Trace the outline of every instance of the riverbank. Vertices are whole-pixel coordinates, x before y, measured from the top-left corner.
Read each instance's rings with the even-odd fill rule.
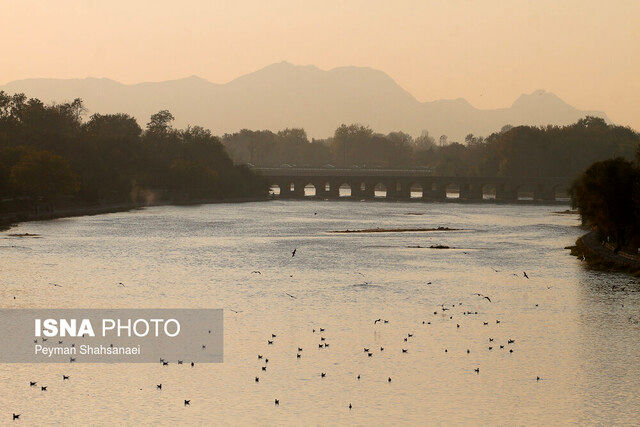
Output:
[[[595,231],[591,231],[577,239],[575,246],[569,247],[571,254],[576,256],[588,263],[590,267],[603,270],[623,271],[634,275],[635,276],[640,276],[640,256],[622,251],[614,252],[614,246],[600,241]]]
[[[121,203],[99,204],[92,205],[86,204],[74,206],[69,206],[48,210],[23,211],[19,212],[9,212],[0,214],[0,231],[5,231],[20,223],[24,222],[48,220],[71,217],[97,215],[110,213],[123,212],[146,208],[151,206],[182,205],[195,205],[225,203],[239,203],[261,201],[268,201],[269,197],[247,197],[245,198],[215,199],[201,199],[188,201],[177,203],[174,201],[158,201],[150,203]]]

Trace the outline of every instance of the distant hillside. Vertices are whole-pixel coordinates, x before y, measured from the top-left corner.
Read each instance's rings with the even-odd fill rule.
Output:
[[[368,125],[378,132],[401,130],[417,136],[424,128],[436,137],[443,134],[448,135],[450,140],[462,140],[466,134],[487,135],[507,124],[520,125],[570,124],[587,114],[607,118],[603,112],[578,110],[551,93],[540,90],[522,95],[508,108],[489,110],[477,109],[463,99],[437,101],[421,103],[382,71],[359,67],[341,67],[326,71],[313,66],[299,66],[283,62],[270,65],[253,73],[242,76],[226,84],[216,84],[195,76],[176,80],[125,85],[105,78],[67,79],[29,79],[10,82],[0,89],[10,93],[23,93],[47,102],[60,102],[82,97],[90,113],[107,113],[126,112],[136,117],[143,127],[150,115],[162,109],[169,109],[176,118],[176,125],[198,124],[211,129],[218,134],[236,131],[243,128],[278,130],[287,127],[304,127],[311,137],[329,137],[339,124],[356,122]]]

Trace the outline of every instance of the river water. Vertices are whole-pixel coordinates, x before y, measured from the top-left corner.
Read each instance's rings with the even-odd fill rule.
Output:
[[[521,205],[359,202],[273,201],[256,203],[150,208],[133,212],[25,223],[0,234],[0,303],[2,307],[79,308],[225,308],[225,363],[188,365],[134,364],[99,365],[79,364],[0,365],[0,422],[10,421],[12,413],[22,413],[21,421],[29,423],[294,424],[496,424],[637,423],[640,415],[639,281],[625,275],[590,271],[564,249],[582,233],[577,216],[553,213],[566,207]],[[331,233],[338,230],[379,228],[456,228],[460,231],[360,233]],[[29,380],[49,387],[45,393],[29,385]],[[34,233],[40,237],[11,237],[9,233]],[[257,355],[270,358],[265,372]],[[277,335],[274,345],[266,345],[272,333]],[[450,249],[428,248],[441,243]]]

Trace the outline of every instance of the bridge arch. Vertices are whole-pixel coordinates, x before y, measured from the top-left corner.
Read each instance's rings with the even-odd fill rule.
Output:
[[[445,195],[446,199],[460,199],[461,193],[461,185],[457,182],[451,182],[445,185]]]
[[[303,188],[304,190],[304,197],[316,197],[318,192],[315,184],[314,184],[310,182],[306,184],[305,184]]]
[[[412,182],[409,186],[409,195],[411,199],[416,199],[423,198],[424,194],[424,190],[422,184],[418,182]]]
[[[387,186],[385,183],[379,182],[378,183],[374,185],[374,197],[377,198],[387,198],[388,195]]]
[[[352,191],[351,185],[349,183],[343,182],[345,183],[340,184],[338,188],[338,193],[340,198],[342,198],[351,197],[353,192]]]
[[[269,195],[272,196],[279,196],[281,195],[281,191],[280,186],[276,183],[274,183],[269,186]]]

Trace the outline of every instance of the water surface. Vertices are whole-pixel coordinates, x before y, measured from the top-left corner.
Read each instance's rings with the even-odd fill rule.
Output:
[[[6,422],[14,411],[26,423],[70,423],[343,424],[495,424],[636,423],[640,414],[639,285],[627,275],[589,271],[565,250],[582,232],[577,217],[552,213],[565,207],[539,206],[358,202],[274,201],[265,203],[223,204],[189,207],[156,207],[134,212],[26,223],[0,234],[0,303],[2,307],[107,308],[143,307],[152,308],[198,307],[225,308],[225,363],[205,365],[149,364],[105,365],[0,365],[0,419]],[[333,230],[381,228],[436,228],[440,226],[463,229],[459,231],[335,234]],[[49,387],[47,393],[28,386],[30,380]],[[42,237],[10,237],[9,233],[36,233]],[[265,372],[257,354],[270,358]],[[274,345],[266,345],[273,332],[276,336]],[[452,249],[429,249],[439,243]],[[183,407],[183,399],[191,399],[191,407]],[[489,295],[490,302],[474,294]]]

